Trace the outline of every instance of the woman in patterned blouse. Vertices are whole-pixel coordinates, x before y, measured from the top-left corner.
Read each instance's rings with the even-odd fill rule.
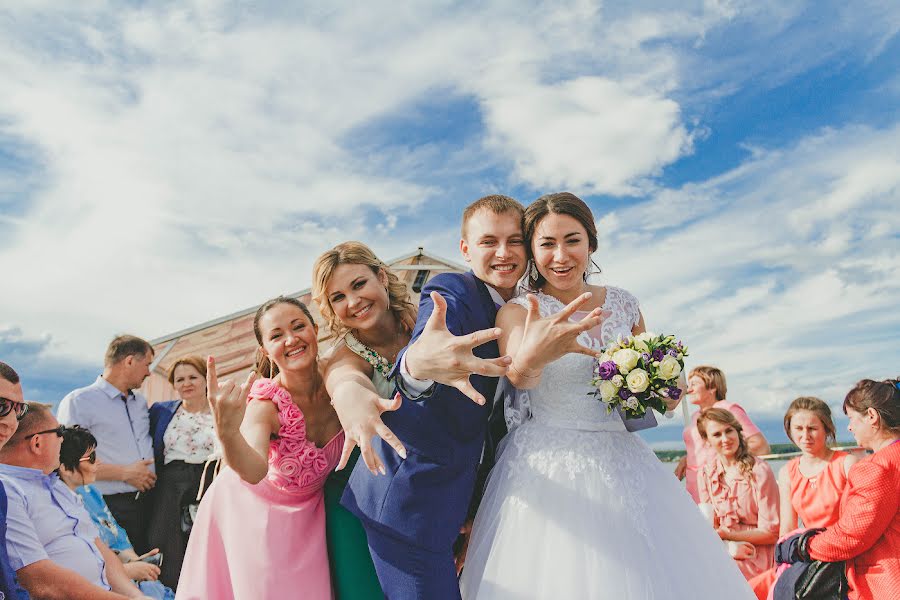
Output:
[[[192,522],[192,508],[196,507],[199,486],[206,463],[217,451],[214,423],[206,397],[206,362],[200,356],[190,355],[177,359],[169,370],[168,378],[181,399],[153,404],[150,409],[150,427],[153,440],[158,479],[154,492],[154,504],[149,529],[151,544],[161,549],[164,557],[160,580],[174,589],[177,584]]]

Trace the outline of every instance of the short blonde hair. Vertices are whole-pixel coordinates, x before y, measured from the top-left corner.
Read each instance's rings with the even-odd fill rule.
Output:
[[[725,400],[727,393],[727,386],[724,373],[717,367],[705,365],[694,367],[688,374],[688,379],[694,376],[698,377],[703,381],[707,388],[714,388],[716,391],[716,397],[717,401]]]
[[[205,380],[207,373],[207,365],[205,360],[199,355],[186,355],[175,361],[168,370],[168,381],[174,386],[175,371],[178,366],[183,365],[188,365],[194,367]]]
[[[376,276],[382,271],[387,279],[387,288],[389,299],[389,307],[401,323],[416,323],[416,308],[409,299],[409,289],[368,246],[358,241],[348,241],[338,245],[319,256],[313,267],[313,287],[312,294],[329,331],[333,336],[341,336],[349,330],[336,315],[326,294],[325,290],[337,267],[343,264],[356,264],[368,266]]]
[[[469,220],[479,211],[484,210],[496,215],[500,215],[510,211],[515,214],[521,219],[524,217],[525,209],[517,200],[505,195],[494,194],[482,197],[469,205],[464,209],[461,228],[461,234],[464,239],[466,236],[466,227]]]

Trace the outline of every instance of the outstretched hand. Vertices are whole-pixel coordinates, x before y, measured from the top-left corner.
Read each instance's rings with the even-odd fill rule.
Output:
[[[238,385],[231,380],[226,380],[220,387],[218,382],[214,356],[209,356],[207,362],[207,397],[214,420],[216,429],[220,439],[239,433],[246,409],[248,395],[256,376],[255,371],[249,374],[244,384]]]
[[[531,294],[527,296],[527,314],[522,337],[517,353],[517,364],[514,369],[538,369],[566,354],[575,353],[596,357],[598,353],[595,349],[583,345],[577,340],[580,335],[601,324],[604,318],[608,317],[610,313],[599,308],[595,308],[583,319],[577,322],[569,321],[573,314],[593,296],[590,292],[585,292],[557,313],[545,317],[541,316],[537,297]]]
[[[499,328],[481,330],[467,335],[455,336],[448,329],[446,322],[447,302],[438,292],[432,290],[431,297],[434,305],[433,310],[420,335],[408,349],[405,356],[407,370],[412,377],[422,380],[430,380],[446,385],[454,387],[477,403],[484,405],[485,397],[477,391],[469,380],[470,375],[476,374],[492,377],[505,376],[512,359],[506,356],[493,359],[482,359],[475,356],[472,351],[476,347],[500,337],[501,332]]]
[[[373,474],[386,473],[383,463],[371,444],[372,437],[379,437],[389,444],[402,458],[407,458],[406,449],[397,437],[384,423],[381,418],[382,412],[397,410],[402,400],[398,393],[391,399],[386,399],[375,396],[371,401],[354,397],[352,401],[344,402],[333,400],[333,404],[345,434],[345,439],[341,457],[335,470],[341,470],[346,466],[354,447],[359,446],[362,458],[366,465]]]

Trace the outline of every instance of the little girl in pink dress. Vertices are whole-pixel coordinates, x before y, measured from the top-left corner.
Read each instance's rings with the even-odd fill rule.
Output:
[[[321,449],[306,439],[306,420],[288,392],[271,379],[261,379],[253,384],[249,399],[266,399],[276,404],[280,426],[277,439],[271,440],[268,457],[269,469],[267,477],[255,485],[243,481],[232,469],[225,467],[204,496],[190,538],[177,593],[177,599],[225,600],[230,599],[279,599],[330,600],[332,595],[325,539],[325,517],[323,487],[327,477],[337,464],[343,444],[344,433],[340,432]]]

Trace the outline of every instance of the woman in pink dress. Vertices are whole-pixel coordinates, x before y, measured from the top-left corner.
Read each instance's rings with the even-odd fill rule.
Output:
[[[789,461],[781,470],[778,477],[780,493],[780,537],[793,533],[802,523],[803,528],[829,528],[838,521],[840,500],[847,482],[847,474],[851,466],[859,459],[850,453],[830,449],[828,444],[835,441],[836,431],[829,406],[817,397],[799,397],[792,402],[784,416],[784,428],[789,438],[801,450],[802,455]],[[776,567],[752,578],[750,583],[759,599],[766,599],[776,579]]]
[[[344,437],[326,391],[317,360],[317,328],[306,306],[294,298],[280,297],[266,302],[257,312],[253,326],[259,347],[256,371],[270,377],[256,381],[253,373],[242,386],[229,381],[219,387],[211,356],[208,369],[208,395],[227,465],[203,497],[188,545],[176,597],[183,600],[284,599],[331,600],[332,594],[325,538],[324,482],[339,460]]]
[[[725,409],[731,411],[742,426],[748,449],[752,455],[761,455],[769,453],[770,449],[767,440],[740,405],[726,400],[727,390],[725,374],[715,366],[697,366],[689,372],[687,380],[688,384],[687,393],[690,402],[700,409],[693,415],[691,424],[682,431],[687,454],[679,460],[675,470],[676,477],[685,480],[686,488],[696,503],[700,503],[697,481],[699,472],[705,464],[713,459],[716,454],[702,438],[697,427],[697,419],[701,411],[712,407]]]
[[[701,412],[696,424],[702,437],[716,453],[716,457],[701,469],[698,485],[701,503],[712,505],[715,527],[721,539],[732,543],[729,548],[744,576],[748,579],[767,570],[774,565],[774,544],[777,540],[779,528],[779,493],[774,474],[766,462],[750,454],[739,421],[730,411],[719,408],[710,408]]]

